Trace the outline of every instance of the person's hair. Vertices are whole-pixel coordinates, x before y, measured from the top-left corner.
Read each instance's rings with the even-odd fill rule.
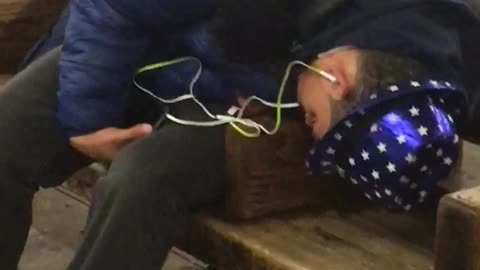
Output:
[[[409,57],[397,55],[376,50],[359,49],[357,71],[355,88],[351,95],[347,96],[344,100],[335,103],[332,109],[332,123],[335,124],[343,118],[357,105],[367,100],[373,94],[381,89],[385,88],[394,83],[405,80],[413,80],[428,76],[434,73],[434,68],[429,66]]]

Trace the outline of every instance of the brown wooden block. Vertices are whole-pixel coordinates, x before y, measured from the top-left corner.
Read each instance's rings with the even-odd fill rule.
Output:
[[[447,196],[443,198],[440,204],[438,216],[436,239],[436,270],[480,270],[480,187],[462,191]]]
[[[14,72],[17,66],[27,51],[38,38],[45,34],[56,19],[61,10],[67,2],[66,0],[2,0],[0,3],[0,72]]]
[[[239,219],[248,219],[288,210],[307,205],[312,205],[325,200],[331,193],[321,191],[326,189],[321,187],[328,180],[322,181],[306,175],[305,164],[305,159],[311,140],[302,123],[292,120],[284,120],[279,132],[273,136],[262,135],[258,138],[252,139],[244,137],[230,127],[226,133],[226,156],[227,188],[226,197],[227,213],[229,217]],[[273,126],[273,120],[267,117],[253,119],[268,126]]]

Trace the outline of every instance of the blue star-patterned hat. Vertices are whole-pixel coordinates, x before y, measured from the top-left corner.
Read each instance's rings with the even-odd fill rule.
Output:
[[[459,156],[460,148],[458,130],[459,122],[466,113],[465,97],[459,86],[445,81],[428,80],[424,81],[409,81],[396,84],[375,93],[364,103],[357,107],[314,145],[309,154],[306,166],[310,173],[336,174],[352,183],[370,200],[384,204],[388,209],[409,211],[416,205],[422,203],[437,184],[448,176]]]

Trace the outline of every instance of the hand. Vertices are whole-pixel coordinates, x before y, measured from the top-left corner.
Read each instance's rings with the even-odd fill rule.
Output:
[[[249,117],[258,116],[264,114],[268,111],[268,107],[259,102],[260,101],[253,100],[253,101],[249,103],[244,112],[243,116],[245,117]],[[242,108],[246,103],[247,99],[241,96],[237,95],[237,102],[240,108]]]
[[[79,152],[94,160],[102,162],[111,162],[116,154],[126,145],[132,142],[145,137],[152,133],[152,126],[148,124],[139,124],[126,129],[112,128],[106,128],[90,134],[70,138],[70,143],[73,148]]]

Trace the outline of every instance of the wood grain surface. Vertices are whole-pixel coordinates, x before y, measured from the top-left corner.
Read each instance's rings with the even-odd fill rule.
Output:
[[[46,34],[52,24],[56,19],[62,8],[65,6],[66,0],[0,0],[0,73],[10,73],[14,72],[27,51],[37,39]]]

